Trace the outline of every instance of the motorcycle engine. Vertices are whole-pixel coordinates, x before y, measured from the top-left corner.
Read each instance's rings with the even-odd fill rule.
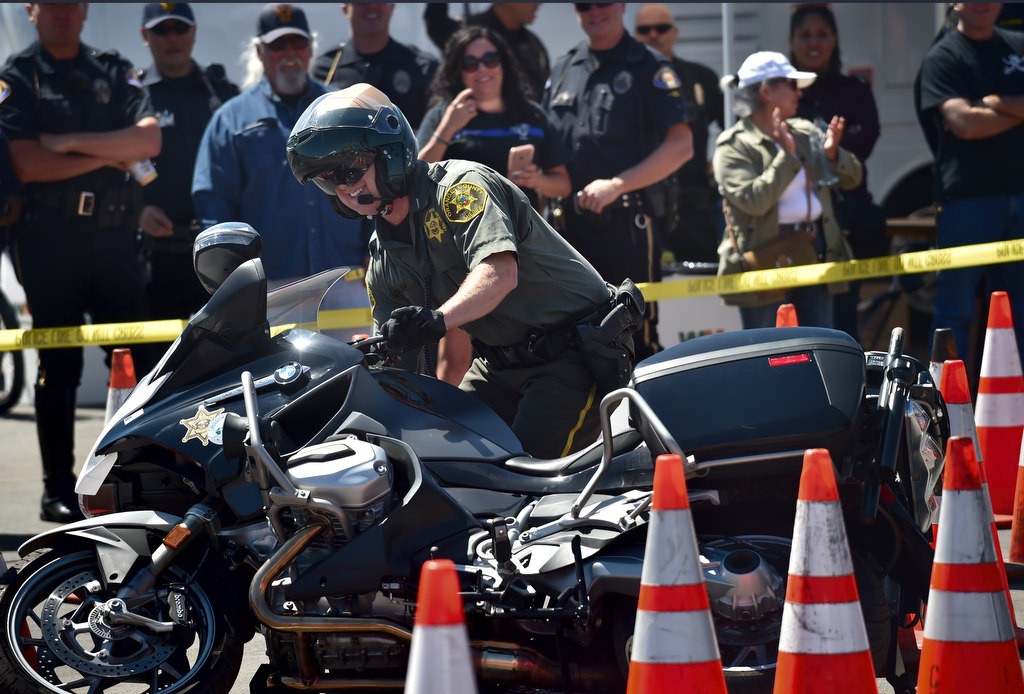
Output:
[[[380,447],[353,437],[305,447],[288,459],[287,476],[297,488],[310,492],[312,497],[330,502],[342,509],[348,518],[353,536],[381,521],[387,511],[393,483],[393,469],[384,450]],[[352,537],[346,537],[335,528],[335,543],[351,541]]]

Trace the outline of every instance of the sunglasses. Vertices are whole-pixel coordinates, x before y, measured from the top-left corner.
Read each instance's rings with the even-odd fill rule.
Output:
[[[351,160],[338,166],[331,170],[319,175],[320,179],[328,182],[335,186],[340,185],[353,186],[363,177],[374,161],[373,152],[359,152],[352,156]]]
[[[289,48],[296,50],[305,50],[309,48],[310,44],[310,40],[305,37],[297,35],[292,35],[279,38],[268,44],[264,44],[269,51],[277,52],[281,52]]]
[[[765,81],[770,86],[786,85],[790,86],[794,90],[798,90],[798,85],[796,79],[782,78],[772,78]]]
[[[470,55],[464,55],[461,62],[461,71],[469,73],[476,72],[479,68],[481,64],[488,69],[492,69],[501,65],[501,58],[498,52],[494,51],[489,51],[479,57]]]
[[[574,3],[575,9],[579,12],[587,12],[594,8],[606,8],[614,3]]]
[[[184,35],[191,29],[191,26],[183,22],[173,21],[164,21],[149,29],[150,33],[160,36],[165,36],[172,33],[179,36]]]
[[[638,25],[636,28],[637,33],[645,36],[653,32],[659,34],[665,34],[672,30],[673,26],[671,23],[657,23],[659,24],[643,25]]]

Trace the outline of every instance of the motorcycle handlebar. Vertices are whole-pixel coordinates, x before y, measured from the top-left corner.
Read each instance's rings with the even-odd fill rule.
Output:
[[[862,512],[862,522],[869,524],[875,520],[879,503],[882,483],[895,480],[895,470],[903,433],[904,415],[913,382],[913,362],[903,357],[904,331],[898,326],[892,332],[878,396],[879,407],[886,411],[877,468],[872,471],[865,488]]]

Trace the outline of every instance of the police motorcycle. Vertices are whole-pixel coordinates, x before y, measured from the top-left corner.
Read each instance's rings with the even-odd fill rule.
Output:
[[[881,673],[893,658],[893,632],[902,615],[918,612],[927,591],[932,554],[927,539],[948,430],[945,409],[926,367],[903,354],[899,329],[888,352],[865,352],[843,332],[810,328],[740,331],[690,340],[637,364],[630,386],[610,392],[601,403],[602,440],[576,454],[556,460],[531,459],[504,422],[469,395],[435,379],[389,367],[369,338],[348,343],[316,328],[323,295],[346,270],[328,271],[267,294],[256,232],[244,224],[212,227],[197,238],[194,266],[213,296],[105,426],[80,476],[78,489],[86,519],[34,536],[19,549],[23,560],[5,574],[0,599],[0,690],[13,694],[52,692],[228,692],[237,675],[244,645],[258,630],[269,658],[253,680],[253,691],[401,689],[409,655],[420,567],[432,556],[452,559],[459,573],[474,664],[480,683],[493,690],[622,691],[629,662],[656,457],[667,452],[682,456],[725,675],[742,687],[769,690],[777,651],[802,451],[825,446],[835,462],[872,652]]]

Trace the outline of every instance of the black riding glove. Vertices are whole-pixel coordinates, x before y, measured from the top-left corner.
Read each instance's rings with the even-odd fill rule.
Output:
[[[447,333],[443,313],[420,306],[406,306],[393,311],[390,318],[381,326],[381,333],[385,339],[390,350],[397,355],[438,341]]]

